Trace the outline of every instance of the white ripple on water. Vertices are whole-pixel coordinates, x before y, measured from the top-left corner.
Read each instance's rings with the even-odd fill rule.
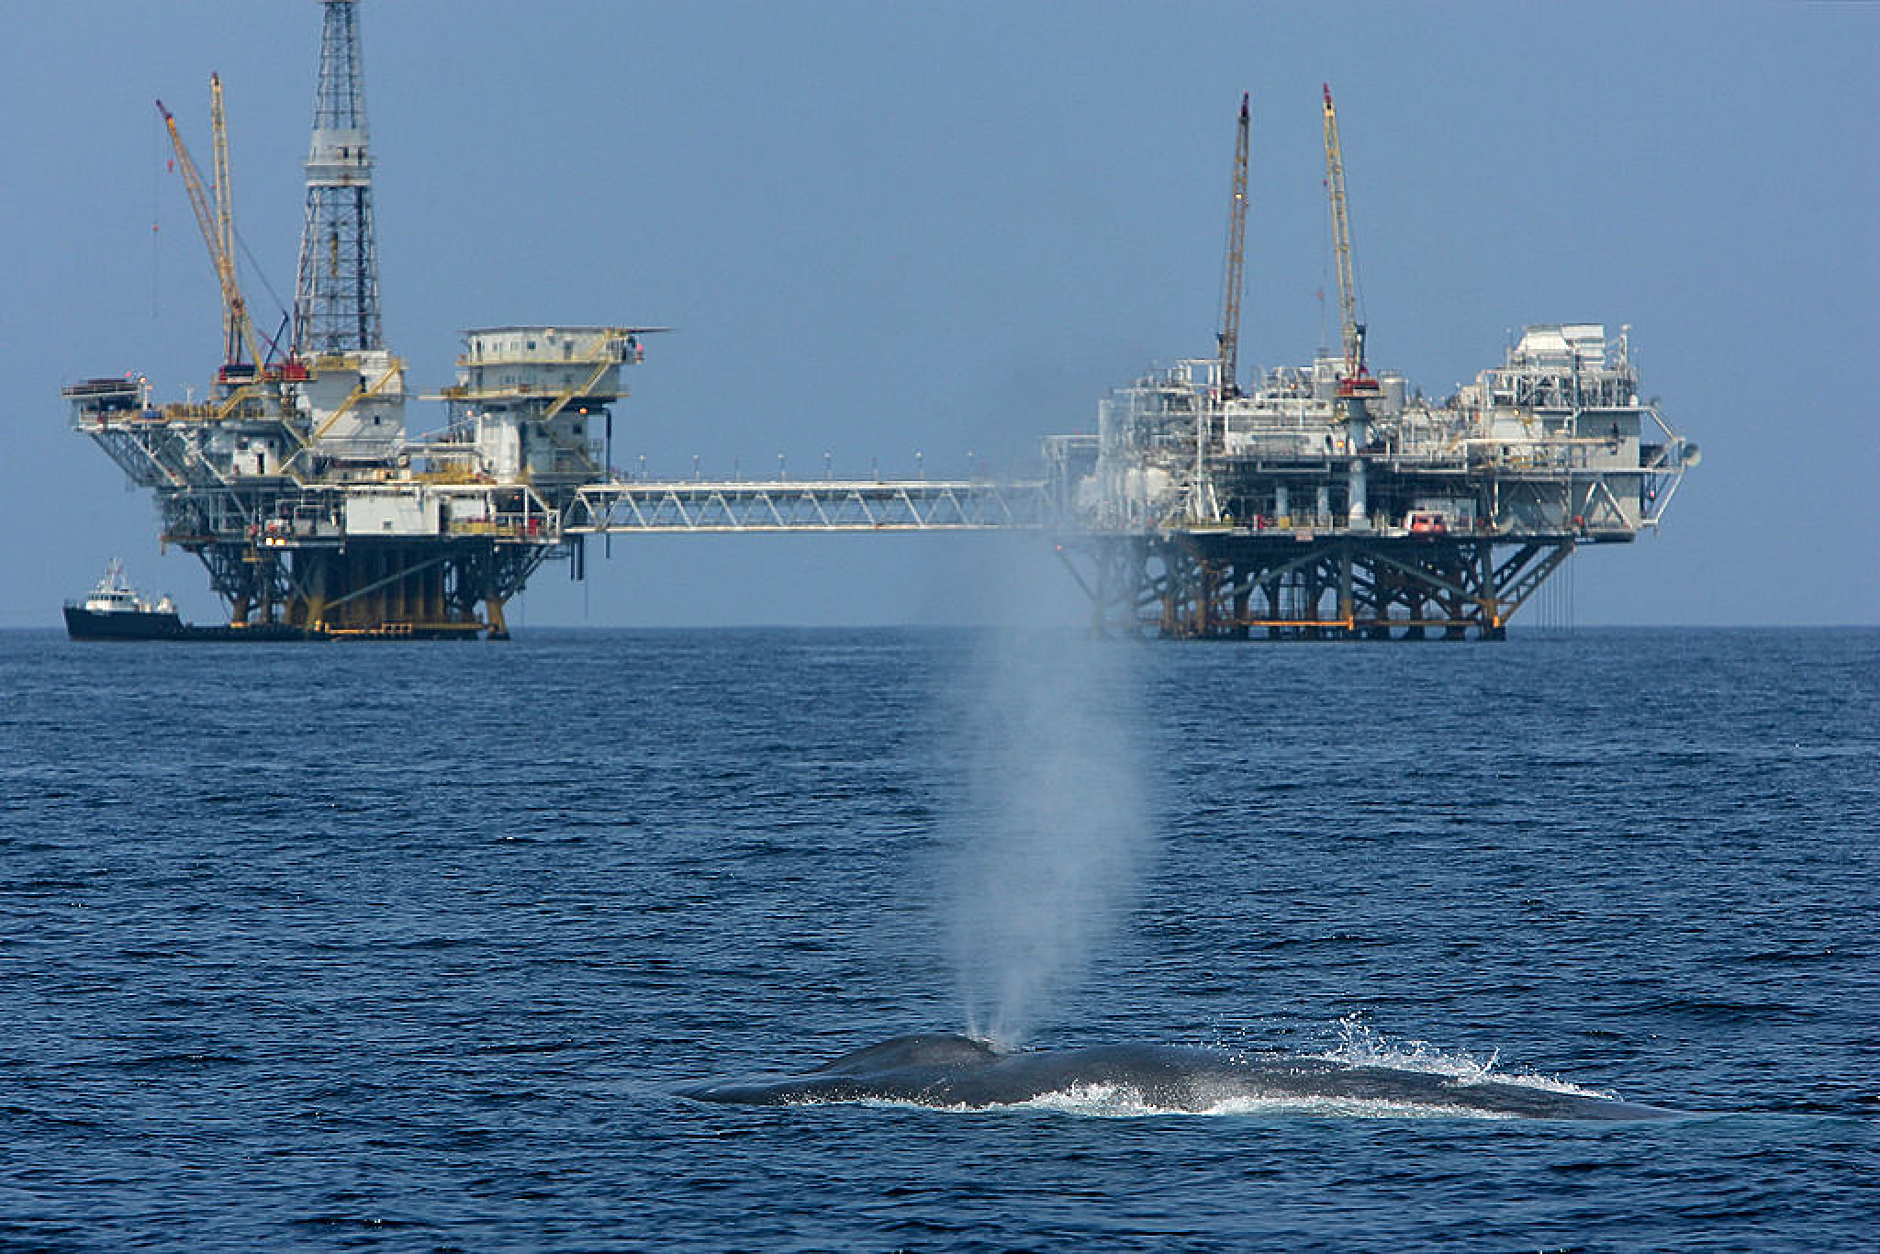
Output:
[[[1168,1117],[1288,1116],[1389,1119],[1422,1118],[1463,1118],[1502,1121],[1518,1119],[1517,1115],[1462,1106],[1362,1098],[1236,1095],[1196,1108],[1156,1104],[1130,1085],[1101,1084],[1075,1085],[1015,1102],[983,1105],[963,1104],[932,1104],[906,1100],[870,1098],[855,1104],[869,1107],[931,1111],[952,1114],[996,1114],[1014,1112],[1048,1111],[1084,1117],[1126,1119]]]
[[[1464,1051],[1446,1050],[1420,1039],[1391,1040],[1352,1015],[1339,1021],[1340,1043],[1336,1048],[1313,1056],[1352,1066],[1383,1067],[1446,1077],[1459,1084],[1503,1083],[1571,1096],[1617,1101],[1616,1093],[1592,1089],[1531,1071],[1506,1072],[1497,1070],[1499,1051],[1482,1060]]]

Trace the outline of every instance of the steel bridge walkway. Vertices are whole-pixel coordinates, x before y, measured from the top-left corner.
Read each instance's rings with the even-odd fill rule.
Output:
[[[968,480],[830,480],[790,481],[623,481],[579,487],[564,510],[561,530],[567,535],[642,533],[847,532],[1000,530],[1049,531],[1061,524],[1060,510],[1045,481],[1003,482]]]

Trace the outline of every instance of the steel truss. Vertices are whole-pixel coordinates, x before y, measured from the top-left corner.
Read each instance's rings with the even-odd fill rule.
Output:
[[[1097,533],[1064,537],[1057,550],[1092,602],[1094,629],[1107,634],[1156,634],[1171,638],[1350,640],[1504,638],[1507,622],[1577,546],[1573,536],[1527,537],[1513,544],[1488,537],[1368,537],[1350,534],[1328,537],[1180,531],[1165,533]]]
[[[570,534],[673,532],[848,532],[929,530],[1046,530],[1056,523],[1055,503],[1044,482],[998,483],[974,481],[823,481],[693,482],[619,482],[579,487],[564,515],[563,529]]]

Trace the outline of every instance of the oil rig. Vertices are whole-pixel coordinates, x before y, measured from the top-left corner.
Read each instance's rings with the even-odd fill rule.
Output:
[[[853,532],[1021,530],[1048,535],[1091,601],[1093,624],[1104,631],[1241,639],[1500,638],[1511,615],[1579,544],[1629,540],[1655,524],[1697,451],[1639,398],[1625,330],[1612,343],[1597,325],[1532,326],[1499,366],[1439,406],[1407,393],[1402,376],[1369,372],[1357,302],[1335,114],[1328,88],[1323,110],[1343,321],[1343,352],[1239,382],[1236,356],[1245,242],[1250,107],[1243,99],[1237,136],[1223,320],[1215,354],[1144,378],[1100,401],[1096,434],[1045,436],[1042,475],[1027,479],[704,480],[653,481],[619,474],[609,457],[623,368],[641,363],[650,326],[493,325],[463,332],[455,382],[421,399],[442,406],[441,420],[416,434],[407,427],[405,365],[383,342],[357,0],[326,0],[293,307],[273,337],[256,328],[238,281],[221,81],[211,78],[212,176],[204,180],[170,111],[157,103],[222,295],[224,357],[205,400],[155,404],[140,375],[91,378],[63,388],[71,423],[157,499],[162,541],[198,556],[230,615],[214,639],[506,638],[505,605],[545,561],[562,560],[582,579],[589,536],[685,532]]]
[[[1342,351],[1322,354],[1310,366],[1258,371],[1243,387],[1236,362],[1246,229],[1250,108],[1243,97],[1238,124],[1222,322],[1215,353],[1145,376],[1100,401],[1096,435],[1046,437],[1044,456],[1067,520],[1058,549],[1088,595],[1100,629],[1214,639],[1502,639],[1509,619],[1580,545],[1628,542],[1656,525],[1698,452],[1640,395],[1626,327],[1613,339],[1597,324],[1530,325],[1496,366],[1440,403],[1428,401],[1396,372],[1372,373],[1366,358],[1366,325],[1359,318],[1343,160],[1333,97],[1327,85],[1322,98],[1328,197],[1341,313]]]
[[[72,426],[102,447],[135,483],[156,493],[163,542],[197,555],[229,611],[229,628],[204,629],[195,639],[506,638],[505,605],[546,560],[567,561],[575,578],[584,577],[586,537],[603,532],[972,530],[1046,526],[1048,506],[1041,483],[909,480],[654,483],[620,476],[609,464],[614,406],[625,394],[620,373],[643,359],[642,337],[662,327],[499,325],[465,331],[454,383],[423,399],[443,404],[443,420],[426,432],[407,430],[405,365],[383,342],[357,0],[325,0],[294,307],[277,337],[259,335],[238,282],[221,82],[211,78],[213,175],[205,181],[169,111],[157,102],[221,291],[225,351],[207,401],[155,404],[138,374],[88,379],[63,388]]]
[[[213,183],[207,188],[170,112],[157,102],[223,297],[224,358],[207,401],[153,405],[141,378],[96,378],[64,388],[74,426],[97,442],[137,484],[155,490],[164,540],[201,558],[235,628],[259,628],[255,636],[443,637],[506,634],[503,607],[542,561],[568,546],[555,522],[570,486],[602,477],[591,433],[610,424],[609,407],[621,397],[620,367],[640,360],[639,331],[624,327],[498,327],[466,332],[457,383],[442,392],[448,415],[437,431],[413,439],[407,432],[404,364],[384,344],[378,287],[371,158],[355,0],[326,0],[292,323],[273,339],[258,334],[237,281],[221,83],[212,78]]]

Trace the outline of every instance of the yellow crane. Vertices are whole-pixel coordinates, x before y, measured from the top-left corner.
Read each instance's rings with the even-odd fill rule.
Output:
[[[1368,381],[1364,353],[1365,325],[1357,321],[1357,299],[1343,165],[1334,103],[1328,84],[1323,84],[1323,102],[1327,181],[1333,230],[1340,304],[1342,349],[1345,363],[1344,383],[1351,385]]]
[[[231,275],[234,256],[234,241],[232,225],[232,195],[222,86],[218,74],[211,73],[211,114],[213,145],[214,202],[219,254],[230,261]],[[242,346],[240,329],[235,315],[235,306],[224,300],[223,325],[226,362],[238,362]]]
[[[217,206],[211,206],[199,172],[183,140],[172,113],[159,100],[155,103],[164,121],[173,146],[176,167],[183,180],[222,290],[226,336],[224,370],[240,364],[244,347],[251,363],[258,367],[261,361],[254,330],[236,278],[233,256],[229,244],[232,239],[226,190],[226,146],[218,126],[217,159]],[[212,80],[212,109],[220,120],[220,80]]]
[[[1247,190],[1250,120],[1249,96],[1244,93],[1240,108],[1231,196],[1222,327],[1217,339],[1220,364],[1220,383],[1224,397],[1239,395],[1237,379],[1237,346],[1242,292],[1244,284],[1244,245],[1248,201]]]

